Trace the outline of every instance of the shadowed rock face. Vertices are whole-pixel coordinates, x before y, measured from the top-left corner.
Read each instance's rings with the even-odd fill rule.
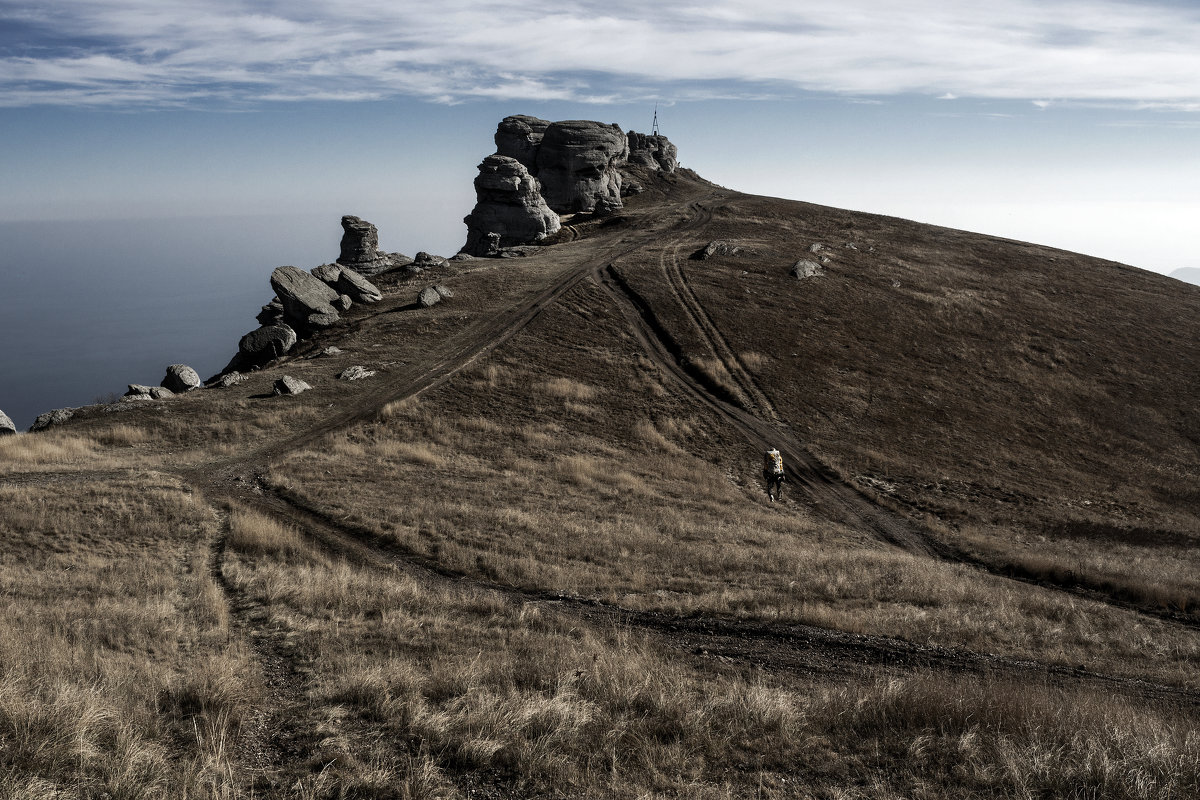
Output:
[[[494,255],[498,248],[539,241],[559,230],[561,225],[559,218],[547,205],[539,191],[539,183],[516,158],[495,154],[486,158],[479,166],[479,173],[474,182],[477,195],[477,205],[464,220],[468,227],[468,240],[462,252],[479,256]]]
[[[537,152],[543,138],[544,133],[551,122],[527,115],[515,115],[504,118],[499,124],[494,138],[497,149],[497,154],[516,159],[532,173],[536,173],[536,164]]]
[[[655,171],[674,172],[677,165],[677,147],[664,136],[660,135],[650,135],[629,131],[628,136],[629,153],[627,161],[631,164],[645,167]]]
[[[619,126],[590,121],[564,121],[550,124],[545,131],[537,155],[537,176],[542,185],[542,194],[548,206],[559,213],[583,212],[614,210],[621,207],[621,175],[618,168],[626,162],[629,150],[626,136]]]

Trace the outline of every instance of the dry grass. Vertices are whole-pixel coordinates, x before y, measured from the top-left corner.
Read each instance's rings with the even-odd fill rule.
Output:
[[[456,797],[481,776],[513,793],[579,797],[687,796],[692,797],[845,797],[1040,796],[1140,798],[1183,796],[1200,788],[1200,739],[1193,719],[1086,692],[963,678],[885,679],[835,687],[706,671],[646,636],[586,625],[535,604],[514,604],[480,590],[431,587],[405,575],[362,568],[331,558],[292,533],[289,547],[231,562],[229,573],[241,590],[268,607],[272,624],[293,632],[314,660],[313,700],[330,710],[321,732],[321,771],[301,781],[302,797],[364,796],[387,788],[403,797]]]
[[[205,506],[167,480],[150,477],[137,483],[74,484],[71,492],[31,487],[0,489],[0,586],[0,612],[7,621],[0,634],[0,797],[232,797],[236,790],[229,749],[255,690],[246,652],[229,640],[227,610],[207,571],[207,537],[212,535],[213,519]]]

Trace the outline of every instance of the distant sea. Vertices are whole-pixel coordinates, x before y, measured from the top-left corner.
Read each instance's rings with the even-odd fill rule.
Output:
[[[239,337],[257,327],[254,315],[274,295],[268,283],[271,270],[287,263],[306,269],[336,259],[342,231],[337,217],[268,216],[104,221],[0,222],[0,408],[26,431],[37,415],[51,409],[84,405],[125,392],[128,383],[159,385],[167,365],[185,362],[206,378],[219,371],[236,352]]]

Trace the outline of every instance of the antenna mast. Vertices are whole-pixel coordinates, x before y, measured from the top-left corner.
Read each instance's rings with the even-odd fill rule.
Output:
[[[656,136],[660,135],[659,130],[659,126],[657,116],[657,103],[655,104],[654,113],[652,127],[652,135]]]

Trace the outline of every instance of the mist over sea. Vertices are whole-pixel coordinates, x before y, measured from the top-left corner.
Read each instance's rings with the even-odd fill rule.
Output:
[[[287,263],[306,269],[336,259],[342,231],[337,216],[273,216],[31,222],[0,222],[0,409],[25,431],[37,415],[51,409],[89,404],[112,393],[123,395],[129,382],[158,386],[169,363],[188,363],[206,379],[221,369],[236,351],[239,338],[256,327],[255,314],[273,295],[268,280],[273,268]],[[438,242],[404,248],[388,240],[381,225],[381,248],[413,255],[415,248],[437,252]],[[440,247],[457,250],[447,242]]]

